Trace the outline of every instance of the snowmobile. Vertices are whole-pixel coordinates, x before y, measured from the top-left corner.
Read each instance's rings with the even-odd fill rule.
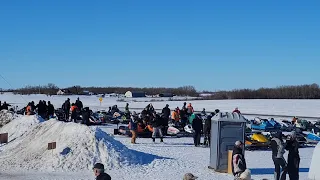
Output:
[[[260,132],[256,132],[254,133],[247,133],[246,136],[245,146],[247,150],[264,149],[268,149],[270,146],[270,142],[268,138]]]
[[[142,123],[139,122],[138,125],[137,136],[143,138],[151,138],[152,136],[152,132],[150,131],[149,130],[148,126],[146,126]],[[130,125],[131,125],[129,122],[128,126],[119,126],[118,130],[118,134],[121,135],[123,135],[131,137],[132,135],[132,133],[130,131]]]
[[[16,113],[20,115],[25,115],[26,109],[26,107],[23,108],[19,110],[18,109]]]
[[[282,120],[281,125],[282,125],[281,129],[282,131],[286,131],[289,132],[294,130],[294,125],[292,124],[293,123],[287,120]]]
[[[106,111],[99,111],[95,113],[93,113],[93,115],[96,119],[100,119],[102,123],[117,124],[119,124],[120,120],[118,120],[118,117],[108,115]]]
[[[320,120],[317,120],[314,124],[314,126],[320,129]]]
[[[308,143],[313,144],[318,144],[316,143],[320,142],[320,134],[319,130],[317,133],[313,128],[311,133],[307,134],[306,138],[308,142]]]
[[[273,130],[275,129],[273,125],[266,119],[262,119],[258,117],[255,117],[257,118],[253,118],[255,119],[250,121],[250,126],[252,127],[249,127],[253,130],[259,130],[268,131]]]
[[[269,122],[274,128],[275,129],[281,129],[281,127],[282,127],[280,123],[278,122],[273,118],[272,117],[269,121]]]
[[[304,134],[300,131],[296,131],[296,138],[301,147],[308,143],[306,138]]]
[[[57,119],[57,120],[62,121],[63,121],[67,122],[66,117],[66,115],[63,109],[61,108],[59,108],[55,110],[55,115]]]

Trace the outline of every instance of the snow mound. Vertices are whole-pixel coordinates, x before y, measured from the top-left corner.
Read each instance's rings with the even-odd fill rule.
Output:
[[[108,134],[104,132],[99,128],[95,127],[89,127],[84,125],[73,123],[68,123],[52,120],[43,122],[36,116],[25,117],[16,119],[2,128],[1,131],[5,131],[9,133],[9,143],[0,148],[1,152],[0,157],[0,169],[11,169],[40,170],[56,171],[60,170],[77,172],[85,170],[91,170],[94,163],[99,162],[103,163],[108,168],[119,168],[128,165],[134,165],[150,163],[154,160],[160,158],[156,156],[131,150]],[[56,142],[56,149],[52,150],[47,150],[49,142]]]
[[[9,112],[11,111],[5,110],[1,110],[0,113],[0,127],[1,127],[7,124],[12,121],[14,117],[13,113]]]

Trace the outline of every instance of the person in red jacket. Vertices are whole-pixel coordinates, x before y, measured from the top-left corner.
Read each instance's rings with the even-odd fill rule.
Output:
[[[238,108],[237,106],[233,112],[234,113],[239,113],[240,114],[241,113]]]

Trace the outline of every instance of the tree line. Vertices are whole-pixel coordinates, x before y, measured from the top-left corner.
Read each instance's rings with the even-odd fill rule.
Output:
[[[224,99],[320,99],[320,89],[318,84],[311,84],[309,85],[287,86],[281,86],[274,88],[262,88],[254,90],[250,89],[238,89],[230,91],[221,91],[213,93],[213,95],[205,97],[205,99],[219,100],[219,99],[223,100]]]
[[[60,89],[64,89],[68,90],[71,94],[80,95],[85,94],[84,91],[88,91],[94,94],[109,94],[113,93],[120,94],[124,94],[128,91],[137,92],[143,92],[147,94],[148,95],[155,95],[163,93],[171,93],[178,96],[189,96],[196,97],[199,95],[197,91],[194,86],[185,86],[176,88],[154,87],[147,88],[127,87],[87,87],[75,86],[64,88],[60,88],[57,86],[51,83],[47,84],[49,85],[35,86],[25,86],[27,87],[12,90],[8,90],[5,92],[12,92],[16,94],[28,95],[31,94],[37,94],[56,95],[59,90]]]
[[[213,93],[210,96],[200,97],[205,100],[212,100],[235,99],[320,99],[320,89],[318,84],[305,84],[307,85],[289,86],[281,86],[274,88],[247,89],[237,89],[229,91],[218,91],[216,92],[204,91],[201,93],[207,92]],[[84,94],[83,91],[87,91],[91,92],[95,94],[108,94],[113,93],[120,94],[124,94],[128,91],[139,92],[144,92],[148,95],[156,95],[162,93],[171,93],[178,96],[184,96],[199,97],[200,93],[196,89],[194,86],[186,86],[175,88],[155,87],[147,88],[125,87],[91,87],[71,86],[73,87],[64,88],[62,89],[67,89],[73,94],[80,95]],[[39,94],[56,95],[60,88],[50,82],[49,84],[41,86],[25,86],[27,87],[11,90],[0,90],[3,92],[12,92],[16,94],[21,94],[25,95],[32,94]]]

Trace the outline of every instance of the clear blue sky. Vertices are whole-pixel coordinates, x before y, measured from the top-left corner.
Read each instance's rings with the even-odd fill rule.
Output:
[[[265,1],[252,0],[246,1],[233,0],[227,1],[151,0],[103,0],[97,1],[77,0],[56,0],[52,1],[36,0],[13,0],[11,1],[2,1],[0,7],[0,73],[15,87],[53,83],[61,87],[74,85],[91,86],[136,86],[143,87],[158,86],[175,87],[185,85],[193,85],[200,90],[216,90],[225,89],[271,87],[282,85],[320,83],[320,0],[296,1],[281,1],[277,0]],[[0,78],[0,88],[10,88],[4,80]]]

